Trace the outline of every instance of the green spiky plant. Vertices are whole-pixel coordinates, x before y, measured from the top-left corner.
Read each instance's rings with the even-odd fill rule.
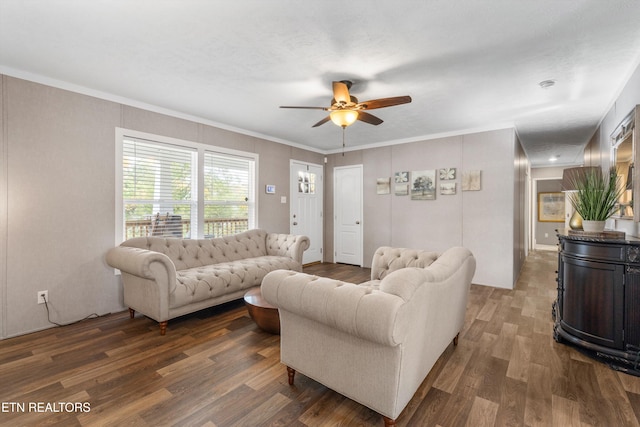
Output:
[[[603,173],[601,169],[593,169],[586,172],[581,179],[574,175],[571,182],[576,191],[569,194],[569,199],[573,207],[584,220],[589,221],[604,221],[611,217],[618,208],[617,202],[623,194],[625,190],[624,186],[619,186],[618,181],[617,168],[611,167],[608,173]]]

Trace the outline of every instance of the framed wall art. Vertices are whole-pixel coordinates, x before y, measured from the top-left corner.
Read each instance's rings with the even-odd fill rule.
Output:
[[[462,179],[462,191],[481,191],[481,170],[474,170],[472,171],[467,171],[463,172]]]
[[[436,170],[424,170],[422,171],[415,171],[411,172],[411,189],[410,191],[412,200],[434,200],[436,197]]]
[[[440,194],[443,195],[455,195],[456,193],[456,183],[454,182],[441,182],[440,185]]]
[[[442,180],[455,180],[456,178],[456,168],[444,168],[439,170],[439,179]]]
[[[387,177],[388,178],[377,178],[376,189],[376,194],[380,195],[389,194],[390,194],[390,184],[391,178]]]
[[[394,176],[394,182],[395,184],[394,189],[395,195],[400,196],[404,196],[409,194],[409,172],[407,171],[405,172],[396,172]]]
[[[565,208],[565,195],[561,192],[538,192],[538,222],[564,222]]]

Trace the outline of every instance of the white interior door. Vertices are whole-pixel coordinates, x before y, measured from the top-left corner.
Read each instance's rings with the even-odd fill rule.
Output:
[[[363,220],[363,165],[358,165],[343,167],[335,167],[334,172],[334,246],[335,250],[334,257],[334,262],[363,266],[363,236],[362,232]]]
[[[323,166],[290,161],[290,179],[291,185],[290,192],[291,196],[290,211],[290,233],[309,236],[310,242],[310,248],[303,253],[303,265],[315,262],[322,262],[323,242],[323,224],[322,220],[323,198]]]

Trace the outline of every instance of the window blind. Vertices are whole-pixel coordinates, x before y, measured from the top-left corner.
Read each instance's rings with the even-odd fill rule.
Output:
[[[254,170],[254,161],[248,158],[207,151],[204,154],[204,231],[205,237],[216,237],[234,234],[248,230],[252,226],[255,202],[251,199],[253,194]]]
[[[125,227],[124,228],[124,239],[141,236],[190,237],[197,234],[197,151],[192,148],[128,138],[123,140],[123,202]]]
[[[122,214],[122,222],[116,227],[122,239],[145,236],[156,236],[194,238],[211,238],[235,234],[255,227],[256,204],[255,197],[255,170],[257,156],[239,152],[231,153],[223,149],[215,149],[211,146],[178,140],[166,140],[159,136],[157,140],[123,134],[120,138],[122,151],[118,165],[118,182],[123,181],[117,192],[118,209]]]

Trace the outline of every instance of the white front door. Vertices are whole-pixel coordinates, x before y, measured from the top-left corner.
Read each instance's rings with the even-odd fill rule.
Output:
[[[362,231],[363,221],[363,165],[354,165],[356,166],[338,167],[334,168],[334,228],[335,232],[334,241],[335,252],[334,257],[334,262],[363,266],[363,236]]]
[[[303,253],[303,265],[315,262],[322,262],[323,238],[323,223],[322,219],[323,199],[323,166],[303,163],[291,160],[290,165],[291,198],[290,209],[290,234],[307,235],[310,240],[310,248]]]

